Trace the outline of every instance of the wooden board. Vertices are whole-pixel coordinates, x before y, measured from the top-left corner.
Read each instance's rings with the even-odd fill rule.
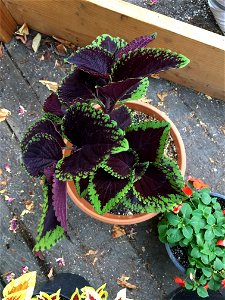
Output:
[[[3,0],[0,0],[0,41],[9,42],[12,36],[15,31],[16,27],[16,23],[2,1]]]
[[[3,0],[6,6],[13,16],[17,23],[21,24],[27,22],[30,27],[38,31],[51,35],[55,35],[73,42],[77,43],[82,46],[90,42],[98,35],[104,33],[108,33],[112,35],[118,35],[128,40],[130,40],[137,36],[154,32],[158,32],[158,39],[152,43],[152,47],[164,47],[183,54],[190,58],[191,62],[186,68],[162,73],[162,77],[204,93],[216,98],[225,100],[225,77],[224,73],[225,65],[225,40],[222,36],[148,10],[133,5],[120,0],[113,0],[109,1],[101,0],[67,0],[63,1],[59,0],[38,1],[20,0]]]

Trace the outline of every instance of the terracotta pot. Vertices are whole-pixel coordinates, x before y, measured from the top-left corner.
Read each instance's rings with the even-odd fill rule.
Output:
[[[68,189],[68,193],[70,197],[77,206],[84,212],[94,218],[103,222],[113,224],[124,225],[128,225],[142,222],[152,218],[159,213],[145,213],[135,214],[130,216],[118,215],[107,213],[100,215],[95,211],[90,203],[83,198],[80,198],[76,190],[75,185],[73,181],[68,181],[67,185]],[[177,161],[183,176],[185,174],[186,166],[186,155],[184,145],[181,137],[176,127],[166,114],[162,112],[158,109],[148,104],[138,101],[130,101],[125,103],[129,108],[146,114],[151,116],[159,120],[164,120],[170,122],[171,126],[170,133],[173,139],[175,146],[177,154]]]

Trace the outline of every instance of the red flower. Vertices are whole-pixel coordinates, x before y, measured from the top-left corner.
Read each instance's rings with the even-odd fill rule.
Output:
[[[200,179],[189,176],[188,179],[188,181],[191,181],[195,189],[200,190],[198,189],[206,188],[210,187],[201,180]]]
[[[225,214],[225,209],[221,211],[223,212],[224,216]]]
[[[216,245],[222,246],[225,247],[225,240],[218,240],[216,243]]]
[[[185,281],[178,277],[176,277],[175,280],[176,283],[183,287],[185,286]]]
[[[207,290],[209,286],[209,285],[207,282],[206,285],[203,287]]]
[[[224,278],[221,282],[222,286],[222,288],[225,288],[225,280]]]
[[[184,186],[186,187],[182,188],[182,190],[187,196],[191,196],[193,192],[192,192],[191,188]]]
[[[173,212],[175,213],[179,213],[180,209],[181,211],[182,205],[181,203],[180,205],[179,205],[176,207],[174,207]]]

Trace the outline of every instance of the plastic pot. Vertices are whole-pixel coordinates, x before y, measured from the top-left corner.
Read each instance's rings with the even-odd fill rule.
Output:
[[[61,293],[60,294],[61,298],[66,299],[64,300],[69,300],[72,295],[76,289],[76,288],[80,289],[84,287],[85,286],[90,286],[89,282],[83,277],[75,274],[69,273],[60,273],[55,275],[53,279],[43,284],[43,285],[36,294],[37,296],[42,290],[42,292],[46,292],[48,294],[52,294],[56,292],[60,289],[61,289]]]
[[[182,288],[178,288],[169,295],[166,299],[169,300],[202,300],[203,298],[197,295],[198,294],[194,291],[189,291]],[[208,292],[209,296],[203,299],[214,300],[223,300],[225,299],[223,295],[219,292],[217,292],[209,290]]]
[[[80,198],[76,190],[75,185],[73,181],[67,181],[67,190],[70,197],[75,204],[84,212],[90,216],[96,219],[106,223],[122,225],[127,225],[139,223],[147,220],[152,218],[159,213],[143,213],[131,215],[132,216],[117,215],[106,213],[102,215],[98,214],[93,208],[91,204],[83,198]],[[184,146],[183,141],[180,135],[178,130],[174,124],[169,118],[166,114],[161,111],[153,106],[139,101],[129,101],[125,104],[129,108],[153,117],[154,118],[161,121],[164,120],[170,122],[171,126],[170,133],[173,139],[177,154],[177,162],[180,168],[182,175],[186,174],[185,173],[186,167],[186,155]]]

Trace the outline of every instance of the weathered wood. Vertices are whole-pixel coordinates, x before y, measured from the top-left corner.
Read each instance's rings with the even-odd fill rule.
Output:
[[[44,33],[51,35],[55,35],[82,45],[87,44],[98,35],[104,33],[108,33],[114,35],[118,35],[128,40],[130,40],[137,36],[151,33],[156,31],[159,34],[157,40],[152,43],[152,47],[164,47],[183,54],[190,58],[191,62],[188,67],[181,70],[174,70],[169,72],[163,73],[162,77],[183,85],[205,93],[213,97],[225,100],[225,79],[224,70],[225,66],[224,41],[224,37],[219,35],[148,10],[133,5],[120,0],[107,1],[103,0],[69,0],[63,1],[57,0],[39,1],[17,0],[4,0],[5,4],[17,22],[21,24],[26,21],[30,27]]]
[[[6,42],[6,43],[10,41],[16,28],[16,23],[12,16],[2,1],[3,0],[0,0],[0,41]]]

